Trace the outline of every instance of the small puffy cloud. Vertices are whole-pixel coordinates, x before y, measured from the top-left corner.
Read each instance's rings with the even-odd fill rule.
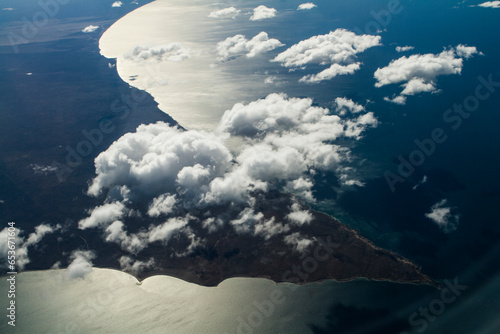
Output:
[[[146,61],[149,59],[154,59],[158,61],[164,61],[179,62],[189,58],[190,57],[188,49],[184,47],[179,43],[173,43],[163,46],[137,46],[133,49],[124,55],[125,58],[133,61],[140,62]]]
[[[478,51],[476,47],[472,46],[468,46],[460,44],[461,45],[459,45],[455,47],[455,51],[458,57],[461,57],[467,59],[477,54],[480,55],[484,55],[483,53]]]
[[[268,85],[274,84],[278,79],[277,76],[269,76],[265,78],[264,83]]]
[[[365,111],[365,107],[359,104],[358,104],[352,100],[344,97],[337,97],[335,100],[335,111],[341,115],[345,115],[348,112],[355,114]]]
[[[366,185],[365,183],[358,180],[350,179],[341,178],[343,184],[348,186],[352,186],[363,187]]]
[[[136,260],[128,256],[121,256],[119,260],[120,266],[123,271],[136,275],[146,269],[150,269],[150,268],[154,267],[154,259],[152,258],[147,261],[147,262]]]
[[[184,227],[189,223],[187,218],[176,217],[169,219],[164,223],[151,229],[149,233],[149,242],[153,242],[158,241],[162,242],[163,244],[167,244],[168,242],[175,233]]]
[[[283,45],[278,39],[269,39],[267,32],[261,32],[248,41],[244,35],[237,35],[229,37],[225,40],[218,43],[216,49],[219,61],[224,61],[236,56],[246,55],[246,57],[250,58],[262,53],[270,51]]]
[[[405,52],[413,50],[415,48],[412,46],[397,46],[396,49],[397,52],[402,53],[400,52]]]
[[[405,105],[407,100],[406,96],[400,95],[399,96],[395,96],[391,98],[387,97],[384,97],[384,99],[387,103],[388,102],[400,105]]]
[[[154,201],[149,205],[148,214],[151,217],[158,217],[158,216],[171,213],[176,202],[176,198],[175,195],[163,194],[152,200]]]
[[[309,202],[315,202],[315,200],[312,191],[314,184],[311,180],[303,177],[293,180],[289,181],[286,185],[285,189],[290,193]]]
[[[329,80],[339,75],[345,75],[352,74],[360,69],[360,63],[355,63],[344,66],[337,64],[333,64],[328,68],[316,74],[310,75],[305,76],[300,79],[299,82],[312,83],[318,83],[322,81]]]
[[[284,242],[289,245],[293,247],[297,252],[301,253],[305,253],[307,249],[315,243],[315,239],[308,239],[302,236],[300,232],[296,232],[291,234],[284,237]]]
[[[70,279],[83,278],[92,271],[92,261],[95,257],[94,253],[90,251],[75,251],[71,254],[70,258],[72,261],[66,270],[67,275]]]
[[[459,214],[453,214],[451,210],[455,211],[455,209],[448,205],[448,200],[444,199],[439,202],[433,205],[430,212],[425,214],[425,218],[426,217],[431,220],[445,233],[450,233],[454,231],[458,228],[459,222]]]
[[[288,232],[290,228],[287,224],[279,223],[281,222],[276,222],[274,216],[270,219],[265,221],[258,222],[260,223],[255,224],[254,235],[258,236],[262,236],[265,240],[269,240],[271,237]]]
[[[35,227],[35,232],[31,233],[28,237],[26,241],[23,246],[25,247],[35,245],[39,243],[39,242],[45,235],[54,233],[55,232],[61,228],[60,224],[54,227],[50,225],[46,224],[42,224]]]
[[[314,8],[318,6],[313,3],[309,2],[310,3],[303,3],[298,6],[297,10],[309,10]]]
[[[208,230],[209,233],[213,233],[219,230],[224,225],[224,221],[223,220],[219,218],[209,217],[202,222],[202,227]]]
[[[229,18],[233,19],[242,11],[237,9],[234,7],[229,7],[223,9],[212,11],[208,16],[208,17],[213,18]]]
[[[96,31],[99,27],[99,26],[90,25],[86,27],[81,31],[84,33],[91,33]]]
[[[95,208],[89,212],[90,216],[84,219],[80,220],[78,225],[80,229],[84,229],[96,227],[102,225],[106,226],[118,219],[122,217],[125,213],[125,205],[120,202],[114,202],[112,203],[108,203],[101,206]]]
[[[305,76],[299,81],[310,83],[316,83],[321,81],[330,79],[338,75],[352,74],[360,68],[360,63],[355,61],[357,54],[363,52],[369,48],[380,45],[381,36],[365,35],[357,35],[353,32],[343,29],[338,29],[328,34],[314,36],[306,40],[301,41],[276,56],[272,61],[276,62],[280,62],[282,66],[289,68],[303,68],[309,64],[330,65],[330,67],[317,74]]]
[[[248,234],[253,230],[255,225],[259,223],[263,218],[263,214],[259,212],[257,213],[251,208],[245,208],[236,219],[230,221],[230,223],[233,227],[236,232],[240,234]]]
[[[253,14],[250,18],[251,21],[255,21],[272,18],[276,16],[277,12],[277,10],[273,8],[269,8],[263,5],[261,5],[253,9]]]
[[[392,98],[385,98],[385,100],[391,102],[399,104],[405,104],[406,100],[406,96],[413,95],[424,92],[437,92],[436,83],[437,76],[446,75],[460,74],[463,67],[463,60],[471,57],[476,54],[481,54],[476,48],[463,45],[458,45],[457,47],[445,50],[439,54],[418,54],[408,57],[404,56],[396,60],[392,60],[388,66],[382,68],[378,68],[374,75],[377,81],[375,86],[380,87],[391,84],[401,83],[403,90],[400,95]]]
[[[500,1],[489,1],[482,3],[477,5],[477,6],[485,8],[500,8]]]
[[[137,233],[131,234],[127,233],[124,229],[124,224],[120,221],[115,221],[107,227],[104,232],[105,234],[105,241],[115,243],[119,245],[124,250],[130,253],[134,254],[138,253],[148,246],[149,241],[149,235],[147,231],[142,231]]]
[[[124,4],[120,1],[116,1],[110,6],[113,7],[120,7]]]
[[[404,89],[401,93],[401,95],[413,95],[424,92],[431,92],[436,91],[435,83],[434,82],[430,82],[426,83],[424,78],[414,78],[401,86],[405,88]]]
[[[298,226],[301,226],[305,224],[309,224],[312,220],[313,216],[309,211],[305,210],[300,210],[300,206],[296,203],[292,205],[292,210],[286,217],[287,220],[291,223]]]

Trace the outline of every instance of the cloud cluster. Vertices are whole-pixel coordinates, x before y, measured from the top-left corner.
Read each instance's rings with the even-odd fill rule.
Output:
[[[309,2],[310,3],[303,3],[298,6],[297,10],[309,10],[314,8],[318,6],[313,3]]]
[[[92,271],[92,261],[95,257],[94,253],[90,251],[82,251],[79,250],[72,252],[70,258],[72,261],[66,270],[67,276],[71,279],[83,278]]]
[[[96,31],[99,27],[99,26],[90,25],[86,27],[81,31],[84,33],[91,33]]]
[[[318,35],[299,42],[278,55],[272,60],[275,62],[280,62],[282,66],[289,68],[305,68],[306,65],[311,64],[330,65],[330,67],[314,75],[305,76],[299,81],[310,83],[317,83],[324,80],[328,80],[338,75],[352,74],[360,68],[360,62],[355,62],[357,54],[363,52],[369,48],[380,45],[381,36],[365,35],[357,35],[353,32],[343,29],[338,29],[325,35]]]
[[[120,1],[116,1],[114,2],[113,2],[111,7],[118,8],[122,6],[124,4]]]
[[[138,62],[146,61],[149,59],[154,59],[158,61],[164,61],[179,62],[189,58],[190,57],[189,50],[181,45],[180,43],[172,43],[167,45],[161,46],[137,46],[133,49],[124,55],[125,58]]]
[[[229,7],[222,9],[213,11],[209,13],[208,17],[213,18],[229,18],[233,19],[242,11],[240,10],[239,10],[234,7]]]
[[[251,21],[255,21],[272,18],[276,16],[277,12],[277,10],[273,8],[269,8],[263,5],[261,5],[253,9],[253,13],[251,17],[250,18]]]
[[[375,86],[380,87],[391,84],[402,83],[403,90],[399,95],[392,98],[384,98],[388,101],[400,104],[405,104],[407,96],[425,92],[436,92],[436,78],[441,75],[445,75],[460,74],[463,67],[463,61],[477,54],[481,54],[476,48],[463,45],[459,45],[456,47],[445,50],[438,54],[416,54],[408,57],[404,56],[396,60],[392,60],[387,67],[378,68],[374,75],[377,81]]]
[[[310,98],[290,98],[284,94],[271,94],[265,98],[246,104],[238,103],[225,112],[216,131],[211,133],[180,129],[161,122],[155,124],[139,126],[136,132],[124,135],[95,159],[96,175],[87,192],[92,196],[105,195],[105,203],[89,211],[88,216],[79,222],[79,229],[99,228],[107,242],[115,243],[130,254],[138,254],[150,244],[157,242],[167,245],[172,238],[182,237],[189,244],[185,250],[177,250],[176,256],[184,256],[204,242],[192,229],[193,223],[212,233],[226,225],[237,233],[252,235],[267,239],[288,233],[294,227],[299,227],[312,222],[312,214],[297,204],[292,205],[283,215],[283,221],[264,216],[257,207],[257,194],[275,190],[287,192],[308,201],[314,201],[313,190],[315,173],[340,170],[343,162],[349,159],[349,150],[334,142],[340,138],[358,140],[366,129],[378,125],[373,114],[351,100],[341,98],[337,100],[337,111],[343,111],[345,117],[334,114],[327,109],[315,106]],[[240,145],[235,155],[231,154],[224,142],[232,137],[239,137]],[[144,222],[134,233],[128,232],[127,221]],[[213,215],[212,208],[224,207],[224,215]],[[306,243],[302,241],[296,249],[304,249]]]
[[[459,214],[453,214],[452,211],[456,209],[448,205],[448,202],[445,198],[432,206],[430,212],[425,214],[425,218],[426,217],[431,220],[445,233],[450,233],[454,231],[458,228],[459,222]]]
[[[262,53],[267,52],[284,45],[278,39],[269,39],[267,32],[261,32],[248,41],[244,35],[239,34],[228,38],[218,43],[216,47],[216,51],[219,61],[225,61],[233,57],[244,55],[249,58],[250,58]]]

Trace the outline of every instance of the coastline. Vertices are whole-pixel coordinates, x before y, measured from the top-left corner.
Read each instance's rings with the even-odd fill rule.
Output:
[[[111,26],[100,38],[99,47],[102,56],[116,59],[118,75],[127,83],[147,92],[159,103],[159,108],[182,126],[191,129],[201,129],[206,130],[211,129],[232,102],[244,100],[248,96],[235,94],[233,81],[224,82],[228,79],[221,71],[215,70],[211,65],[211,57],[210,42],[199,43],[207,34],[209,23],[204,12],[209,8],[203,5],[201,11],[195,4],[187,5],[179,1],[154,1],[129,13]],[[408,279],[393,279],[379,275],[362,275],[349,277],[339,276],[329,273],[323,276],[299,281],[303,284],[328,279],[347,281],[361,277],[371,280],[385,280],[393,282],[436,285],[433,280],[420,272],[420,267],[396,253],[377,247],[369,240],[333,217],[316,211],[315,215],[327,215],[327,220],[336,221],[336,228],[353,235],[363,247],[368,247],[377,259],[376,253],[382,253],[386,258],[391,258],[402,267],[408,267],[408,271],[413,271],[418,278]],[[127,53],[139,39],[143,45],[162,45],[179,42],[185,40],[189,49],[198,49],[195,55],[179,62],[164,61],[159,64],[148,60],[137,63],[126,57]],[[284,280],[277,279],[280,273],[261,272],[241,273],[220,273],[221,277],[204,279],[194,272],[191,264],[183,268],[162,268],[137,275],[141,279],[164,274],[183,279],[187,281],[205,286],[214,286],[231,277],[256,277],[267,278],[279,283]],[[190,90],[194,87],[189,87],[189,80],[177,88],[171,88],[172,77],[181,75],[189,77],[195,73],[209,79],[210,86],[201,87],[197,84],[194,88],[201,91],[202,98],[193,105],[186,106],[186,101],[192,100]],[[185,20],[196,22],[186,30],[173,28],[177,23],[175,11],[186,11]],[[159,26],[169,32],[168,37],[162,34],[146,34],[148,25],[154,26],[153,22],[174,22]],[[217,98],[209,94],[212,104],[207,110],[204,91],[217,91],[219,95]],[[181,90],[190,97],[181,96],[181,100],[173,103],[164,103],[169,99],[168,95],[180,95]],[[206,114],[210,114],[210,121],[200,116],[195,107],[201,105]],[[169,77],[165,84],[157,84],[162,80],[160,72],[167,73]],[[227,95],[237,100],[227,102]],[[223,84],[215,89],[211,85]],[[141,23],[147,18],[146,27]],[[127,34],[127,39],[119,38]],[[204,25],[206,29],[198,29]],[[201,30],[205,33],[201,34],[197,30]],[[135,27],[140,27],[137,32]]]
[[[258,333],[274,333],[284,330],[288,333],[309,333],[311,324],[323,325],[330,306],[338,302],[354,302],[344,291],[358,291],[361,295],[370,290],[410,292],[414,295],[422,291],[430,291],[428,287],[409,285],[392,286],[385,282],[370,282],[361,279],[349,282],[324,281],[305,285],[278,284],[266,279],[235,278],[226,280],[215,287],[204,287],[168,276],[155,276],[145,280],[141,283],[133,276],[118,270],[96,268],[82,279],[68,279],[64,269],[20,273],[17,278],[19,294],[17,298],[20,306],[18,310],[19,321],[16,325],[15,333],[31,332],[44,333],[63,332],[69,326],[74,330],[97,333],[116,333],[135,330],[151,333],[161,332],[167,327],[170,333],[234,333],[241,324],[241,319],[246,319],[274,295],[280,296],[279,300],[266,315],[265,321],[258,326]],[[390,304],[387,299],[381,304]],[[29,315],[29,320],[20,320]],[[6,284],[2,280],[0,288]]]

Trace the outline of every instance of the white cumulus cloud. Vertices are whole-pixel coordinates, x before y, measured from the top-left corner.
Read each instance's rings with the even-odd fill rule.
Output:
[[[277,12],[277,10],[273,8],[269,8],[263,5],[261,5],[253,9],[253,14],[250,18],[251,21],[255,21],[272,18],[276,16]]]
[[[80,221],[78,225],[80,229],[83,229],[95,227],[102,225],[106,226],[118,219],[122,217],[125,213],[125,205],[120,202],[115,202],[111,203],[108,203],[101,206],[95,208],[89,212],[90,216]]]
[[[305,224],[309,224],[312,220],[313,216],[309,211],[305,210],[300,210],[300,206],[296,203],[292,205],[292,210],[286,217],[291,223],[296,225],[301,226]]]
[[[120,1],[116,1],[112,3],[112,7],[120,7],[124,4]]]
[[[189,58],[190,57],[189,50],[181,45],[180,43],[172,43],[167,45],[161,46],[137,46],[129,52],[125,54],[124,58],[139,62],[146,61],[149,59],[154,59],[158,61],[164,61],[179,62]]]
[[[148,215],[152,217],[157,217],[164,214],[168,214],[172,212],[176,201],[175,195],[163,194],[152,200],[154,201],[149,205]]]
[[[74,251],[69,258],[73,260],[72,261],[66,270],[67,275],[70,279],[83,278],[92,271],[92,261],[95,257],[94,253],[90,251]]]
[[[216,51],[219,61],[224,61],[229,59],[232,57],[244,55],[249,58],[253,57],[259,54],[270,51],[283,45],[278,39],[270,39],[266,32],[261,32],[248,41],[244,35],[239,34],[228,38],[218,43],[216,47]]]
[[[356,35],[355,33],[345,29],[338,29],[325,35],[318,35],[302,41],[292,46],[275,57],[272,61],[281,63],[283,67],[292,68],[303,68],[309,64],[330,65],[330,67],[314,75],[304,76],[301,80],[302,82],[315,83],[333,78],[338,75],[352,74],[360,68],[360,63],[355,61],[356,55],[372,47],[380,45],[381,36],[365,35]]]
[[[489,1],[482,3],[477,5],[477,6],[485,8],[500,8],[500,1]]]
[[[365,107],[357,103],[350,99],[343,97],[337,97],[335,100],[335,111],[341,115],[345,115],[348,112],[355,114],[365,111]]]
[[[99,26],[90,25],[86,27],[81,31],[84,33],[91,33],[96,31],[99,27]]]
[[[229,7],[222,9],[213,11],[209,13],[208,17],[213,18],[229,18],[233,19],[242,11],[240,10],[239,10],[234,7]]]
[[[430,212],[425,214],[426,217],[431,220],[445,233],[450,233],[454,231],[458,228],[459,222],[459,215],[451,212],[456,209],[448,205],[448,202],[445,198],[432,206]]]
[[[314,8],[318,6],[313,3],[309,2],[310,3],[303,3],[298,6],[297,10],[309,10]]]
[[[405,104],[406,100],[406,96],[413,95],[424,92],[437,92],[436,83],[437,76],[446,75],[460,74],[463,67],[463,61],[477,54],[481,54],[476,48],[463,45],[458,45],[457,47],[445,50],[438,54],[416,54],[408,57],[404,56],[398,59],[391,61],[388,66],[382,68],[378,68],[374,75],[376,81],[375,87],[381,87],[387,85],[400,83],[403,90],[400,95],[392,98],[386,98],[386,100],[392,102],[400,104]]]
[[[290,229],[289,225],[280,222],[276,222],[273,216],[271,219],[257,223],[254,230],[254,235],[263,236],[265,240],[269,240],[271,237],[288,232]]]
[[[360,63],[355,63],[344,66],[345,65],[333,64],[328,68],[316,74],[311,75],[307,75],[301,78],[298,82],[313,83],[318,83],[325,80],[329,80],[339,75],[345,75],[352,74],[360,69]]]
[[[312,246],[315,242],[315,239],[308,239],[303,236],[302,236],[300,232],[295,232],[295,233],[288,235],[284,237],[284,242],[287,244],[291,245],[297,252],[301,253],[305,253],[308,248]]]

